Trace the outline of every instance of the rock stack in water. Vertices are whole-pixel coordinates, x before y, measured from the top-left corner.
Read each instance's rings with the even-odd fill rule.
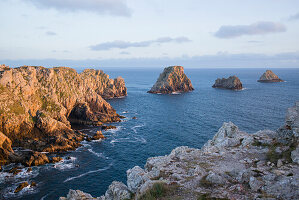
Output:
[[[237,76],[231,76],[228,78],[224,78],[220,79],[220,78],[217,79],[212,87],[215,88],[220,88],[236,90],[241,90],[243,88],[242,85],[241,81],[240,80]]]
[[[165,68],[163,72],[162,72],[154,85],[149,92],[150,93],[156,93],[169,94],[177,92],[186,92],[194,90],[194,89],[189,78],[188,78],[184,72],[184,68],[181,66],[172,66]]]
[[[258,81],[259,82],[269,83],[276,82],[283,82],[283,80],[282,80],[275,74],[270,70],[266,70],[266,72],[262,75]]]
[[[39,152],[57,152],[71,150],[79,146],[79,142],[83,140],[86,136],[80,132],[76,131],[71,128],[71,123],[83,124],[102,125],[102,123],[116,122],[120,121],[120,117],[108,102],[102,98],[109,98],[125,96],[127,92],[124,81],[121,77],[113,80],[101,70],[94,70],[88,69],[79,74],[73,69],[65,67],[44,68],[44,67],[25,66],[16,68],[10,68],[4,65],[0,65],[0,162],[5,163],[5,161],[27,163],[21,159],[27,157],[30,161],[29,166],[32,163],[44,163],[42,162],[36,162],[42,158],[38,153],[31,152],[29,155],[17,155],[11,148],[12,145],[21,147]]]

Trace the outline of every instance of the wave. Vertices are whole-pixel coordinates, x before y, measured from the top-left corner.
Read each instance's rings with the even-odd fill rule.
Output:
[[[182,93],[178,92],[173,92],[170,94],[174,95],[178,95]]]
[[[20,192],[16,193],[14,192],[15,190],[21,182],[19,182],[15,184],[10,186],[11,187],[7,187],[4,191],[4,193],[3,197],[8,198],[18,198],[24,195],[33,194],[38,193],[40,191],[36,188],[38,187],[31,187],[29,184],[28,186],[23,188]]]
[[[100,158],[101,158],[107,159],[108,158],[104,156],[103,153],[98,153],[94,151],[92,150],[94,149],[89,149],[87,150],[96,156]]]
[[[114,129],[109,129],[104,132],[109,133],[110,133],[114,134],[122,129],[122,126],[116,126],[116,128]]]
[[[134,132],[135,133],[137,133],[137,130],[135,129],[140,128],[146,125],[144,124],[141,125],[137,125],[131,128]]]
[[[89,174],[99,172],[108,170],[113,164],[114,163],[110,163],[107,167],[96,170],[93,170],[82,174],[77,176],[71,177],[66,179],[63,183],[65,183],[72,180],[80,178]]]
[[[62,171],[65,170],[71,169],[76,167],[76,166],[75,162],[77,158],[75,157],[69,157],[69,159],[66,159],[64,156],[63,160],[54,164],[54,168]]]

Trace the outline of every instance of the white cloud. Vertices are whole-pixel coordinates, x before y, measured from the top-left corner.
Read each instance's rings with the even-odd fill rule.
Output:
[[[39,8],[50,9],[55,9],[59,11],[68,11],[72,12],[77,11],[88,11],[93,12],[99,14],[105,14],[114,15],[125,16],[129,16],[131,15],[131,11],[128,7],[125,0],[24,0],[34,5]]]
[[[286,30],[286,26],[280,23],[270,22],[258,22],[248,25],[240,25],[230,26],[232,25],[221,26],[217,32],[213,35],[219,38],[225,38],[223,39],[234,38],[239,37],[245,35],[261,35],[265,34],[281,32],[285,32]]]
[[[115,48],[122,49],[126,49],[132,47],[147,47],[153,44],[158,44],[174,42],[175,43],[179,43],[190,42],[191,40],[186,37],[179,37],[175,38],[167,37],[162,37],[155,40],[149,40],[136,42],[132,42],[117,40],[115,41],[102,43],[95,45],[90,46],[90,49],[95,51],[99,51],[108,50]]]

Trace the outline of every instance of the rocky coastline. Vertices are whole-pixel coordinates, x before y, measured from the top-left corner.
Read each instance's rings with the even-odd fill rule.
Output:
[[[236,76],[231,76],[228,78],[224,78],[220,79],[220,78],[217,79],[212,87],[215,88],[219,88],[235,90],[239,90],[243,89],[242,83],[241,83],[240,79]]]
[[[281,79],[275,74],[270,70],[266,70],[266,72],[262,75],[258,81],[259,82],[267,83],[280,82],[285,82]]]
[[[0,165],[11,163],[20,163],[25,166],[40,165],[51,162],[59,161],[59,159],[52,158],[41,152],[53,153],[73,150],[81,145],[81,141],[90,139],[88,136],[76,130],[72,129],[71,124],[95,125],[100,126],[104,123],[119,122],[122,118],[105,99],[127,96],[127,91],[124,80],[120,77],[113,79],[109,79],[109,76],[100,70],[85,69],[82,73],[77,73],[73,68],[63,67],[46,68],[39,66],[24,66],[16,68],[10,68],[4,65],[0,65],[0,72]],[[20,147],[31,151],[14,151],[12,147]],[[100,131],[93,139],[100,139],[105,138]]]
[[[137,166],[131,169],[127,170],[127,184],[115,181],[111,184],[105,194],[97,199],[104,200],[147,199],[239,199],[299,199],[299,145],[298,141],[299,133],[299,101],[297,101],[294,106],[288,109],[286,115],[285,122],[277,131],[266,130],[262,130],[252,134],[241,131],[238,127],[231,122],[223,124],[214,137],[210,140],[200,149],[196,149],[185,146],[175,148],[169,155],[148,158],[144,168]],[[89,200],[94,199],[91,195],[78,190],[70,190],[66,197],[61,197],[60,200],[83,199]]]
[[[190,80],[186,75],[184,72],[184,68],[181,66],[169,66],[171,67],[166,67],[162,73],[160,75],[156,82],[153,86],[148,92],[149,93],[153,93],[158,94],[156,93],[167,94],[175,93],[188,92],[194,90],[194,89]]]

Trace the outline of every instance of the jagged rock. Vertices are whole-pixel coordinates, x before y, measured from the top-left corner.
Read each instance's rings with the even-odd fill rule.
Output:
[[[266,70],[266,72],[262,75],[258,81],[259,82],[269,83],[274,82],[283,82],[283,80],[282,80],[275,74],[270,70]]]
[[[104,125],[100,128],[103,130],[116,129],[116,126],[110,125],[106,126],[108,125]]]
[[[261,189],[262,186],[264,185],[263,182],[259,180],[255,177],[250,177],[249,185],[251,189],[255,192],[256,192]]]
[[[26,180],[26,182],[24,182],[20,184],[19,185],[15,190],[14,193],[18,193],[19,192],[24,188],[30,185],[29,184]]]
[[[119,97],[126,95],[126,89],[123,78],[118,78],[112,81],[102,70],[85,70],[79,74],[73,69],[65,67],[46,68],[42,67],[24,66],[10,69],[8,66],[1,65],[0,72],[0,131],[12,141],[13,145],[37,151],[57,152],[71,150],[81,145],[78,143],[84,139],[84,135],[78,131],[72,130],[70,123],[100,125],[103,123],[116,122],[120,121],[120,117],[111,106],[102,97],[108,98]],[[0,146],[0,160],[7,160],[7,152],[2,152]]]
[[[224,78],[220,79],[220,78],[217,79],[212,87],[215,88],[222,88],[226,89],[239,90],[243,89],[242,84],[240,80],[237,76],[231,76],[228,78]]]
[[[109,187],[105,194],[106,195],[102,197],[102,200],[122,200],[129,199],[131,198],[131,194],[126,185],[120,182],[114,181],[113,181],[111,185]]]
[[[64,160],[60,157],[52,157],[51,159],[51,163],[61,162],[59,161]]]
[[[127,170],[127,181],[128,189],[132,192],[136,192],[139,186],[146,182],[146,181],[150,179],[146,176],[146,172],[141,168],[139,166],[135,166],[134,168]]]
[[[96,134],[93,135],[92,140],[106,139],[105,138],[105,137],[102,133],[102,131],[97,131]]]
[[[11,153],[13,153],[12,146],[11,148],[12,143],[10,139],[0,131],[0,166],[4,164],[8,158]]]
[[[150,93],[156,93],[169,94],[175,92],[186,92],[194,90],[194,89],[189,78],[188,78],[184,72],[184,68],[181,66],[172,66],[164,69],[164,70],[160,75],[156,82],[149,92]]]
[[[21,168],[19,167],[16,167],[12,168],[10,171],[9,169],[9,173],[13,173],[11,174],[16,175],[21,172],[22,172]]]
[[[67,193],[67,197],[60,197],[59,200],[93,200],[96,198],[93,198],[90,194],[82,192],[83,191],[77,190],[71,190],[70,188],[68,195]]]

